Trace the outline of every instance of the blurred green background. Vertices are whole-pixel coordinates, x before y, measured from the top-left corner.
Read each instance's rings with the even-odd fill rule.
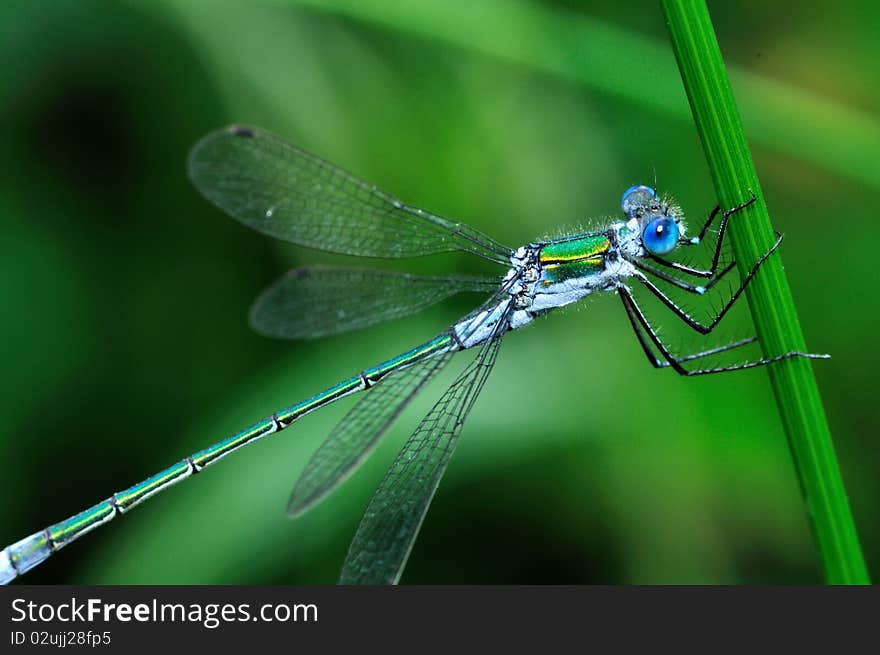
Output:
[[[0,6],[0,116],[4,129],[0,181],[3,392],[0,396],[0,543],[10,542],[78,511],[284,406],[437,333],[479,300],[466,295],[404,321],[315,342],[273,342],[249,331],[246,310],[263,287],[292,266],[310,262],[354,262],[285,245],[248,230],[198,198],[184,174],[187,151],[202,134],[233,121],[266,127],[425,208],[462,220],[515,246],[594,216],[615,215],[622,188],[654,177],[695,217],[714,206],[713,192],[657,3],[477,2],[316,0],[267,2],[30,0]],[[765,371],[688,379],[648,367],[617,300],[602,297],[509,336],[426,520],[402,581],[410,583],[809,583],[821,580],[798,486]],[[880,189],[880,107],[876,2],[861,1],[827,6],[747,1],[711,7],[774,223],[786,236],[783,254],[810,349],[834,355],[815,367],[869,568],[880,572],[880,412],[876,394],[878,296],[872,250],[877,220],[871,199]],[[366,465],[322,505],[296,522],[283,515],[287,496],[303,464],[348,405],[342,402],[176,488],[62,551],[23,580],[30,583],[334,583],[364,506],[393,454],[440,389],[435,386],[409,409]],[[393,264],[416,272],[489,270],[472,257],[454,255]]]

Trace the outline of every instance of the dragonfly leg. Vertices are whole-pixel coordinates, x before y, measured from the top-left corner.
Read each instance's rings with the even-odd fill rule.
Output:
[[[638,316],[639,311],[632,307],[633,301],[629,300],[629,296],[621,293],[620,296],[626,311],[627,316],[643,350],[649,362],[655,368],[664,368],[672,366],[670,361],[664,357],[657,357],[652,347],[652,340],[647,334]],[[678,363],[688,362],[735,349],[757,342],[757,336],[753,336],[724,345],[698,352],[674,357]]]
[[[665,305],[670,309],[689,326],[696,331],[705,334],[710,333],[731,308],[753,278],[759,268],[779,246],[782,240],[782,235],[777,233],[777,238],[773,245],[764,253],[752,267],[739,286],[710,322],[705,324],[698,321],[673,301],[660,289],[643,274],[638,270],[634,272],[634,276],[647,288]]]
[[[645,333],[645,331],[631,306],[632,301],[629,298],[628,292],[619,289],[619,295],[626,310],[626,314],[642,348],[645,355],[652,366],[659,369],[670,365],[668,361],[664,359],[658,358],[651,346],[651,341]]]
[[[721,210],[720,205],[716,205],[709,214],[700,231],[696,239],[683,239],[681,246],[682,245],[697,245],[703,241],[708,230]]]
[[[687,355],[674,355],[663,342],[644,314],[629,290],[621,286],[618,291],[632,326],[644,351],[652,365],[656,368],[670,367],[682,376],[694,376],[754,368],[793,357],[802,357],[812,359],[828,359],[829,355],[807,353],[794,351],[771,357],[720,367],[691,369],[684,367],[685,363],[745,346],[756,342],[758,337],[751,337],[718,347]],[[652,343],[657,349],[663,359],[656,357],[651,348]]]
[[[735,267],[736,262],[732,261],[705,283],[701,285],[695,285],[690,282],[664,272],[637,259],[632,259],[631,263],[640,270],[651,274],[675,286],[691,293],[703,295]]]
[[[713,255],[712,263],[709,269],[701,269],[670,261],[649,253],[649,257],[655,262],[663,266],[694,276],[708,278],[715,276],[720,258],[724,239],[730,217],[755,203],[758,197],[751,191],[751,198],[742,204],[727,210],[723,212]],[[716,206],[704,224],[698,236],[690,239],[686,238],[681,240],[680,245],[690,246],[697,245],[702,242],[710,226],[719,212],[721,207]]]

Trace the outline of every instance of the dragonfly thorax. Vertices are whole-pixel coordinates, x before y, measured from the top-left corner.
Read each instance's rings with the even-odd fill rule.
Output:
[[[595,291],[616,289],[621,279],[631,276],[634,269],[629,259],[645,255],[641,241],[639,221],[633,219],[626,222],[618,222],[611,225],[605,231],[575,235],[550,242],[530,245],[535,251],[537,273],[535,281],[529,287],[532,311],[544,311],[572,303]]]
[[[596,291],[615,290],[622,280],[632,275],[634,269],[628,258],[644,256],[639,221],[635,218],[625,222],[614,223],[605,231],[574,235],[549,242],[533,243],[517,249],[510,258],[511,267],[504,279],[508,292],[512,306],[509,316],[509,329],[517,329],[528,324],[539,315],[560,307],[574,303]]]

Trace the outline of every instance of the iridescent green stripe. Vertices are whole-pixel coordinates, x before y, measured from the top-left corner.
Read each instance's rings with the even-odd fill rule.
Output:
[[[375,382],[379,380],[390,372],[407,365],[411,364],[437,352],[446,350],[454,344],[452,338],[449,334],[444,334],[422,345],[412,349],[396,357],[364,371],[364,376],[371,382]]]
[[[188,461],[185,460],[164,470],[142,482],[123,491],[115,494],[116,503],[120,511],[123,512],[167,486],[176,482],[181,478],[191,474],[192,470]]]
[[[601,257],[597,257],[594,259],[585,259],[577,261],[555,264],[545,265],[542,272],[542,285],[547,286],[553,283],[561,282],[569,279],[580,278],[600,272],[604,269],[604,263]]]
[[[541,248],[539,259],[542,264],[558,262],[568,262],[596,257],[608,251],[611,243],[606,235],[592,235],[547,244]]]
[[[53,525],[48,528],[49,535],[56,549],[63,546],[89,531],[113,519],[116,511],[110,500],[106,500],[64,521]]]
[[[363,389],[365,385],[360,376],[354,376],[341,382],[335,386],[290,407],[276,414],[277,419],[285,427],[294,421],[308,413],[347,395]]]
[[[275,431],[276,425],[274,418],[270,417],[222,441],[194,454],[191,459],[197,471],[252,441],[260,438]]]

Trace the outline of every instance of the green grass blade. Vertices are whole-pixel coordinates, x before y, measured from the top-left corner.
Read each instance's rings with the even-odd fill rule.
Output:
[[[774,234],[709,14],[705,2],[690,0],[661,0],[678,64],[720,203],[724,207],[736,206],[749,199],[751,189],[759,200],[730,224],[730,234],[735,256],[742,275],[773,244]],[[833,584],[868,584],[869,580],[810,360],[793,358],[768,366],[770,377],[807,507],[807,512],[817,544],[826,581]],[[767,356],[792,351],[807,351],[780,256],[778,252],[767,260],[746,291],[758,335]]]

